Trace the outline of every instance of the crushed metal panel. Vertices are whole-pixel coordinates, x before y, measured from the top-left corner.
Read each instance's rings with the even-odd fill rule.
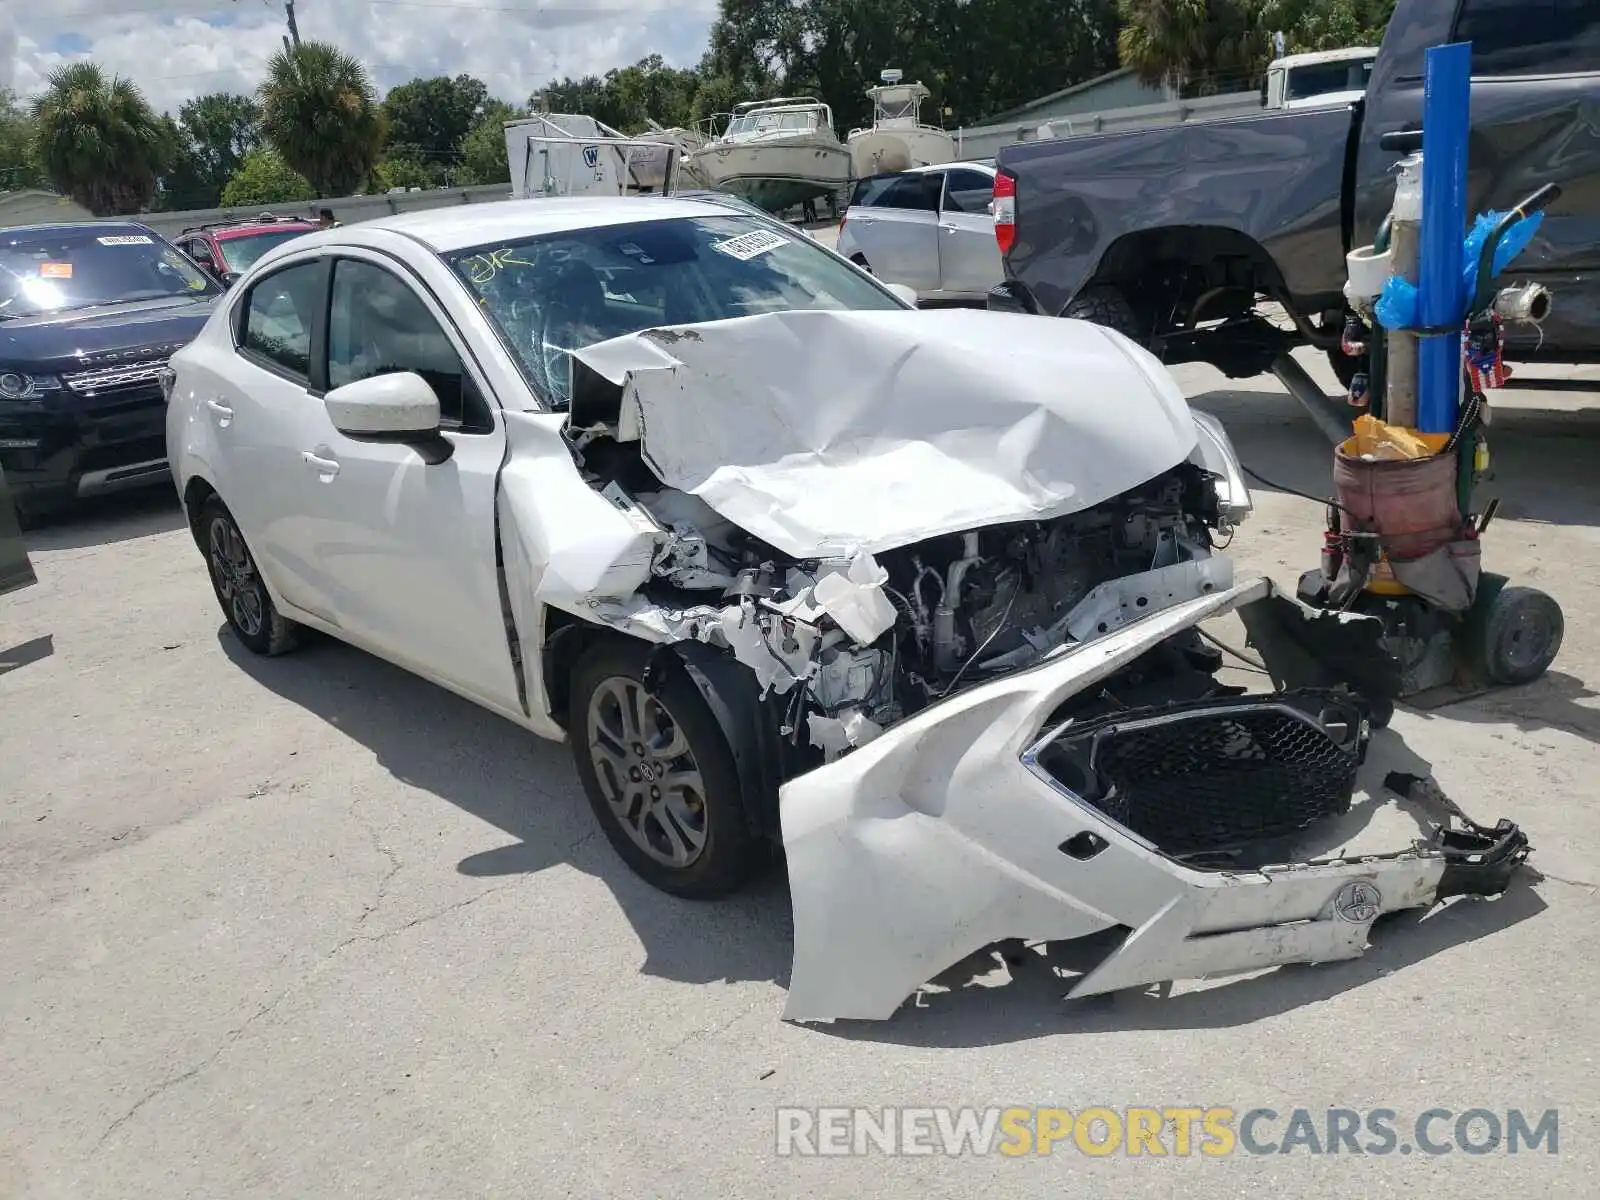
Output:
[[[783,786],[779,802],[794,913],[794,960],[785,1017],[791,1020],[886,1019],[923,984],[972,953],[1003,940],[1055,941],[1120,927],[1134,931],[1072,991],[1078,996],[1188,977],[1356,956],[1377,915],[1434,903],[1454,862],[1481,872],[1484,888],[1500,883],[1527,854],[1526,839],[1508,822],[1384,854],[1222,870],[1203,870],[1177,860],[1080,797],[1038,765],[1039,750],[1061,731],[1042,728],[1064,700],[1095,687],[1166,639],[1211,617],[1282,597],[1262,578],[1163,611],[924,710],[856,750]]]
[[[1189,459],[1197,448],[1198,428],[1179,388],[1158,362],[1124,338],[1087,323],[1021,320],[1010,315],[969,310],[863,312],[806,310],[646,331],[573,352],[589,369],[621,387],[618,432],[639,435],[646,463],[665,484],[698,496],[726,519],[795,558],[847,557],[1002,522],[1049,519],[1090,508]],[[572,419],[581,428],[601,406],[586,407]]]

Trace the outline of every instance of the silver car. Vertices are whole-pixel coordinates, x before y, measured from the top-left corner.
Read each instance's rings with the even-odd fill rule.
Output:
[[[838,234],[837,251],[887,283],[903,284],[916,290],[920,300],[982,301],[989,289],[1004,278],[991,209],[995,167],[988,162],[956,162],[867,177],[857,182]]]

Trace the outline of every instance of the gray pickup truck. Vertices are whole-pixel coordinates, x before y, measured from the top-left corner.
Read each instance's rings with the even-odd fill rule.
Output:
[[[1149,130],[1021,143],[999,151],[995,214],[1007,280],[990,294],[990,306],[1089,319],[1125,332],[1169,362],[1208,361],[1235,378],[1261,374],[1295,345],[1309,343],[1326,351],[1347,384],[1357,364],[1340,353],[1346,252],[1370,242],[1392,203],[1397,152],[1380,144],[1387,135],[1421,128],[1424,53],[1431,46],[1463,40],[1474,44],[1468,213],[1511,206],[1547,181],[1564,190],[1512,274],[1544,284],[1555,294],[1553,312],[1540,330],[1508,330],[1508,358],[1600,362],[1600,3],[1595,0],[1398,0],[1363,102]],[[1280,304],[1291,322],[1261,318],[1263,302]]]

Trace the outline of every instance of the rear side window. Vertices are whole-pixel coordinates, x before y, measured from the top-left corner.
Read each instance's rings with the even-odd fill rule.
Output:
[[[967,169],[953,169],[946,172],[944,207],[946,211],[981,214],[987,213],[993,196],[993,178],[983,173]]]
[[[322,293],[323,263],[313,260],[275,272],[254,285],[245,303],[241,349],[262,362],[301,380],[309,381],[312,332],[317,306]]]
[[[1453,40],[1473,42],[1473,74],[1488,76],[1567,74],[1600,72],[1600,5],[1593,0],[1463,0]]]

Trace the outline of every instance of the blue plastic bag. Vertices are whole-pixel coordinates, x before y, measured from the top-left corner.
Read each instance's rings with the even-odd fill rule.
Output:
[[[1374,310],[1375,317],[1386,330],[1402,330],[1418,328],[1418,287],[1395,275],[1388,280]],[[1463,243],[1463,277],[1459,307],[1464,321],[1477,289],[1479,264],[1483,248],[1493,231],[1508,214],[1504,212],[1489,212],[1478,216]],[[1494,277],[1498,277],[1528,246],[1542,223],[1544,213],[1535,213],[1514,224],[1497,245],[1492,267]]]

